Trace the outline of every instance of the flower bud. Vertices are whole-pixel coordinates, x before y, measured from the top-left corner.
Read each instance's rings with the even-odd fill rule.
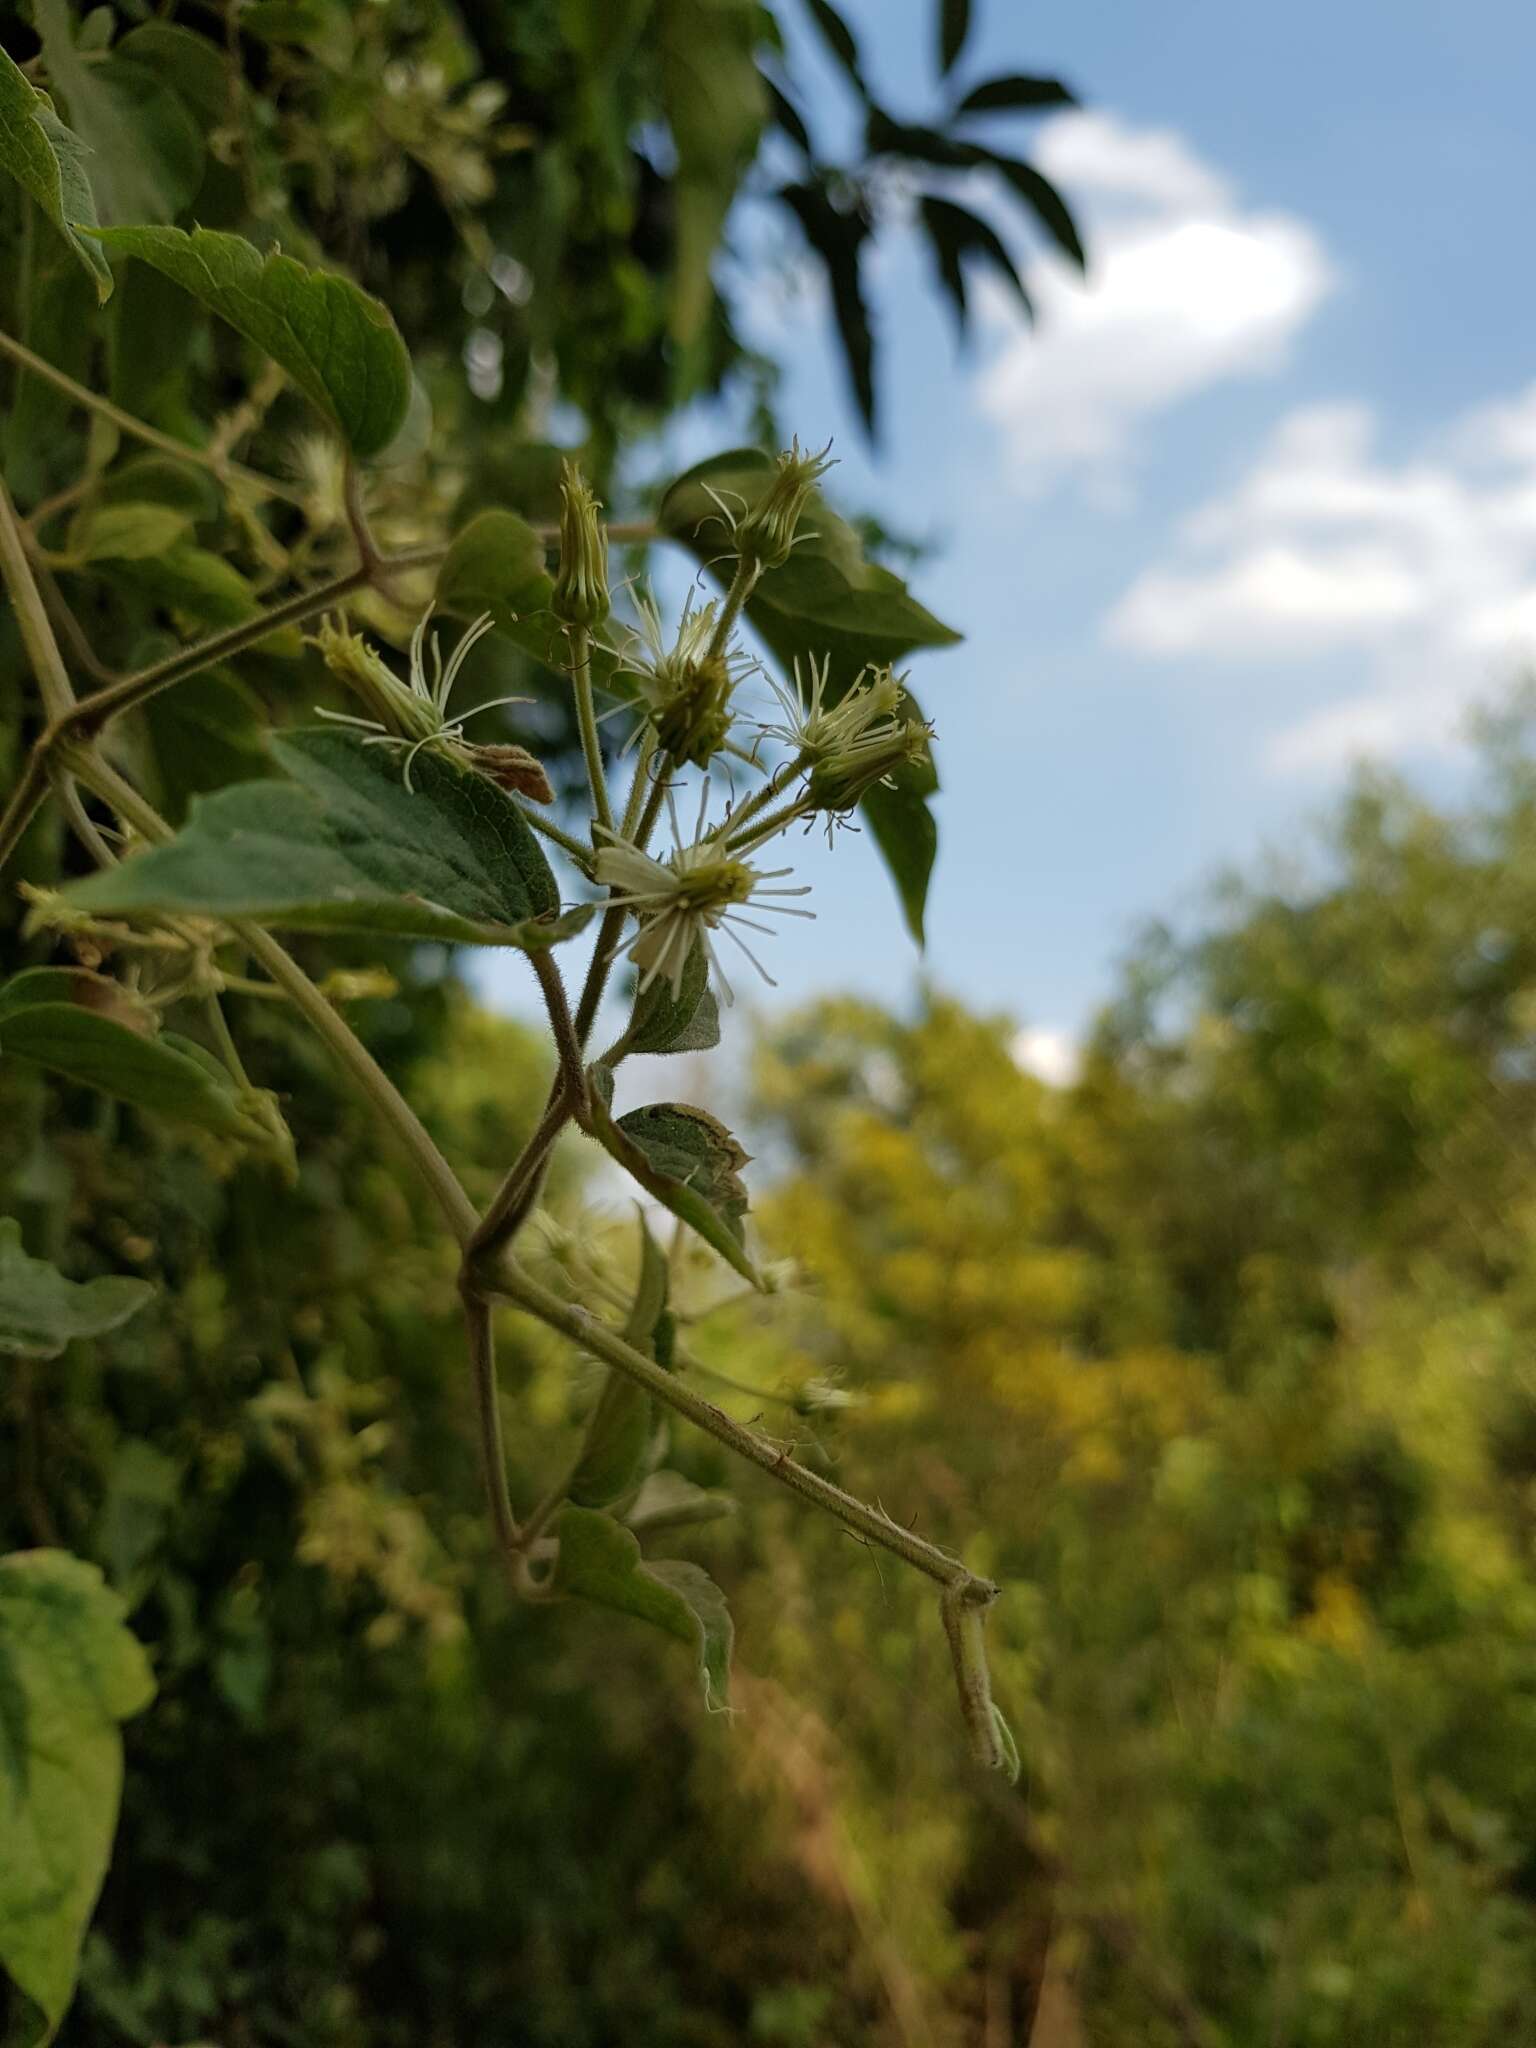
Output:
[[[309,643],[317,648],[328,670],[364,705],[371,719],[384,733],[414,742],[430,737],[439,724],[428,701],[397,678],[371,644],[337,620],[325,620]]]
[[[831,444],[814,454],[803,452],[796,437],[789,450],[779,454],[776,475],[754,508],[741,519],[733,535],[739,559],[756,572],[780,567],[788,560],[798,535],[799,525],[819,479],[831,465],[827,455]]]
[[[608,617],[607,540],[598,516],[600,507],[574,463],[567,461],[563,466],[561,489],[560,557],[550,606],[555,616],[567,624],[591,629]]]
[[[933,729],[923,720],[892,718],[874,726],[845,747],[834,749],[811,765],[805,791],[812,809],[833,813],[850,812],[870,789],[887,779],[900,768],[925,761]]]
[[[658,745],[678,762],[705,766],[724,742],[731,724],[730,704],[734,680],[725,655],[707,655],[677,664],[670,679],[671,692],[656,705],[653,715]]]

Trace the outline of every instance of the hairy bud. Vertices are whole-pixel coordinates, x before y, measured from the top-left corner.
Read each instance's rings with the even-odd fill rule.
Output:
[[[831,465],[828,455],[831,443],[815,454],[802,451],[796,437],[789,450],[779,454],[776,476],[754,508],[738,522],[734,538],[739,559],[757,572],[781,567],[788,560],[799,533],[799,525],[820,478]]]
[[[415,743],[435,733],[439,722],[428,699],[399,679],[379,654],[361,635],[350,630],[340,620],[326,619],[311,640],[331,674],[365,707],[370,720],[383,732]]]
[[[610,605],[607,578],[607,540],[598,516],[601,508],[574,463],[567,461],[563,466],[561,489],[560,557],[550,606],[556,617],[567,624],[592,629],[608,617]]]

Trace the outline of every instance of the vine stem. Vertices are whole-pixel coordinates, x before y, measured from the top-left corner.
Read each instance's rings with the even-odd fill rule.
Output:
[[[738,556],[737,564],[709,645],[708,658],[715,659],[724,654],[741,612],[757,581],[759,572],[757,565],[745,556]]]
[[[137,418],[96,391],[76,382],[11,334],[0,333],[0,352],[74,401],[150,447],[196,469],[209,469],[225,483],[239,483],[250,492],[260,492],[261,498],[281,498],[286,505],[301,506],[306,498],[297,483],[283,483],[279,477],[265,477],[259,471],[196,447]]]
[[[74,705],[74,693],[42,597],[32,573],[19,517],[6,484],[0,479],[0,575],[10,593],[24,647],[35,675],[43,705],[51,726],[67,720]]]
[[[213,635],[128,676],[119,677],[76,703],[72,699],[56,711],[43,680],[46,667],[36,667],[50,721],[33,745],[22,775],[0,819],[0,865],[10,856],[46,793],[52,758],[101,731],[107,723],[179,681],[259,643],[276,629],[320,614],[369,582],[372,571],[361,565],[342,576],[278,603],[254,619]],[[0,560],[20,618],[24,615],[11,570],[24,572],[26,587],[36,591],[36,581],[23,549],[6,546]],[[445,548],[429,546],[382,558],[389,573],[429,566],[441,559]],[[0,504],[0,529],[8,543],[17,524],[8,496]],[[48,642],[61,674],[64,668],[49,628]],[[39,602],[38,614],[46,628],[46,613]]]
[[[612,832],[613,820],[596,718],[591,673],[591,637],[586,625],[572,624],[568,629],[572,658],[572,678],[579,730],[596,826]],[[597,843],[595,829],[592,844]]]
[[[532,1314],[805,1500],[831,1514],[856,1538],[890,1553],[939,1584],[977,1760],[996,1761],[981,1740],[986,1668],[980,1661],[980,1616],[998,1590],[948,1553],[798,1463],[786,1449],[755,1433],[676,1378],[588,1311],[564,1301],[525,1271],[505,1248],[527,1208],[497,1197],[503,1213],[489,1232],[450,1166],[405,1099],[343,1019],[276,940],[248,920],[229,920],[228,928],[294,1003],[397,1138],[434,1197],[460,1247],[493,1251],[494,1271],[468,1258],[460,1273],[482,1456],[500,1554],[520,1586],[521,1540],[508,1495],[489,1302],[497,1296]],[[9,590],[23,640],[55,728],[72,719],[72,692],[8,493],[0,485],[0,575]],[[59,762],[150,843],[166,843],[174,834],[154,809],[87,739],[67,744]],[[560,1053],[560,1072],[545,1123],[558,1111],[563,1122],[585,1092],[580,1012],[572,1022],[559,973],[545,955],[533,955]],[[600,945],[590,968],[584,997],[594,1012],[607,968]],[[526,1186],[535,1188],[544,1163],[529,1147],[524,1154]],[[641,823],[648,836],[665,782],[657,783]]]
[[[305,493],[299,487],[265,476],[223,456],[187,444],[141,420],[76,381],[10,335],[0,331],[0,352],[80,405],[112,421],[123,432],[180,461],[209,471],[224,481],[236,483],[253,492],[300,506],[305,503]]]
[[[547,950],[529,955],[549,1013],[559,1064],[545,1111],[465,1246],[462,1287],[472,1289],[512,1240],[534,1204],[556,1140],[573,1117],[586,1112],[587,1078],[580,1044],[569,1011],[563,979]]]
[[[576,1012],[575,1027],[578,1042],[585,1047],[599,1008],[627,913],[623,908],[610,903],[603,915],[588,972]],[[633,843],[643,850],[655,825],[664,798],[670,763],[664,762],[663,773],[653,784],[635,832]]]
[[[524,1542],[513,1511],[507,1476],[507,1464],[501,1420],[491,1310],[488,1300],[468,1285],[460,1285],[467,1337],[483,1476],[498,1552],[514,1591],[521,1591],[520,1563]]]
[[[490,1285],[494,1291],[568,1337],[572,1343],[628,1377],[725,1446],[807,1500],[829,1512],[853,1534],[892,1553],[945,1588],[956,1589],[956,1597],[966,1606],[985,1607],[996,1596],[996,1585],[974,1574],[960,1561],[798,1463],[785,1449],[739,1423],[723,1410],[682,1383],[588,1311],[568,1303],[532,1277],[511,1256],[504,1256]]]
[[[772,838],[814,808],[803,791],[776,810],[770,812],[742,831],[730,833],[723,842],[726,852],[734,854],[744,853]]]
[[[276,939],[259,926],[246,920],[228,920],[228,928],[290,998],[402,1144],[436,1200],[452,1233],[461,1244],[467,1242],[478,1222],[477,1212],[445,1158],[410,1106],[336,1010]],[[174,836],[167,822],[94,748],[84,748],[75,760],[78,778],[150,843],[162,844]]]

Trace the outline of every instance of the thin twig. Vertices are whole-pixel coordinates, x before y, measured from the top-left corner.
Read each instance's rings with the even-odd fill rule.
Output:
[[[184,443],[141,420],[76,381],[11,336],[0,331],[0,353],[9,356],[29,372],[54,386],[81,406],[111,420],[123,432],[176,459],[211,472],[224,481],[235,483],[250,491],[300,506],[306,502],[303,489],[264,475],[219,455]]]
[[[582,1349],[636,1381],[658,1399],[785,1486],[829,1512],[853,1532],[897,1556],[944,1587],[956,1589],[966,1605],[985,1606],[996,1596],[996,1586],[974,1574],[960,1561],[798,1463],[785,1449],[742,1425],[627,1342],[588,1311],[568,1303],[538,1282],[511,1258],[505,1255],[488,1285],[507,1300],[532,1313]]]

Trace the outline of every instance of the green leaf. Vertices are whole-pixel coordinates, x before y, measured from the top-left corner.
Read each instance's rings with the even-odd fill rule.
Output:
[[[215,230],[125,227],[99,231],[110,253],[138,257],[174,280],[271,357],[336,426],[352,452],[360,458],[376,454],[389,444],[405,420],[411,397],[411,363],[392,317],[380,302],[337,273],[311,269],[275,250],[264,256],[241,237]]]
[[[1057,79],[1013,74],[1000,76],[981,83],[964,96],[956,108],[956,115],[995,111],[1021,111],[1077,105],[1076,95]]]
[[[569,671],[571,656],[567,631],[551,608],[553,581],[546,568],[546,546],[534,528],[518,514],[494,508],[476,514],[456,536],[439,570],[434,604],[457,617],[472,619],[489,612],[498,632],[546,667],[563,675]],[[593,645],[590,670],[596,683],[606,686],[616,667],[616,657],[607,649]]]
[[[0,48],[0,167],[18,182],[53,223],[94,282],[99,302],[106,302],[114,285],[105,256],[95,241],[75,231],[77,227],[94,228],[97,224],[96,205],[84,167],[85,148],[80,138],[57,117],[46,95],[36,91],[7,53]]]
[[[936,256],[942,282],[956,308],[959,327],[964,333],[967,311],[964,260],[979,258],[998,270],[1011,285],[1026,315],[1033,316],[1032,301],[1004,244],[989,223],[968,210],[930,194],[920,197],[919,214]]]
[[[976,160],[979,150],[977,145],[956,140],[928,126],[897,121],[880,108],[872,105],[866,120],[866,147],[871,154],[894,155],[943,168],[967,168]]]
[[[0,1217],[0,1354],[38,1358],[56,1358],[73,1339],[100,1336],[118,1327],[145,1306],[155,1293],[150,1283],[127,1277],[106,1276],[86,1283],[71,1283],[46,1261],[30,1258],[23,1249],[19,1222]]]
[[[625,1516],[626,1524],[637,1533],[702,1525],[737,1513],[737,1504],[731,1496],[721,1491],[702,1489],[674,1470],[660,1470],[648,1476]]]
[[[99,560],[136,561],[165,554],[185,536],[189,523],[185,513],[164,504],[127,502],[96,505],[81,512],[70,524],[65,551],[78,563]]]
[[[554,1584],[561,1592],[647,1621],[693,1646],[708,1711],[727,1711],[733,1630],[725,1597],[699,1566],[679,1561],[644,1562],[635,1534],[601,1512],[569,1504],[562,1511],[558,1526],[560,1549]]]
[[[44,1003],[66,1003],[107,1017],[145,1036],[152,1036],[158,1028],[157,1012],[118,981],[80,967],[41,967],[24,971],[0,985],[0,1023],[15,1012]]]
[[[73,1997],[82,1939],[108,1866],[121,1795],[122,1751],[118,1723],[144,1710],[155,1687],[144,1651],[122,1623],[122,1603],[106,1587],[98,1568],[61,1551],[37,1550],[0,1557],[0,1963],[42,2020],[21,2037],[30,2044],[52,2039]]]
[[[898,785],[894,787],[875,786],[863,799],[860,807],[895,885],[909,931],[919,948],[925,944],[925,914],[927,893],[937,849],[937,827],[924,796]]]
[[[787,675],[797,660],[828,658],[828,698],[837,702],[868,665],[895,665],[916,648],[954,644],[959,637],[911,597],[900,577],[865,560],[858,536],[817,496],[804,522],[815,537],[802,539],[784,567],[764,573],[747,604],[748,617]],[[709,487],[735,508],[754,505],[775,472],[771,459],[757,450],[737,450],[706,460],[677,480],[665,494],[657,515],[661,529],[688,547],[705,567],[715,570],[721,554],[721,515]],[[862,807],[895,879],[911,929],[921,937],[927,880],[937,835],[925,801],[938,786],[930,765],[901,772],[896,792],[877,789],[865,796]]]
[[[624,1042],[626,1053],[668,1054],[710,1049],[720,1043],[718,1002],[708,984],[708,962],[702,947],[696,945],[686,961],[677,997],[673,995],[670,982],[658,977],[638,998]]]
[[[119,1021],[65,1001],[49,1000],[10,1006],[0,1016],[0,1058],[20,1058],[144,1111],[195,1124],[219,1135],[252,1144],[266,1144],[269,1136],[227,1073],[200,1048],[167,1032],[151,1038]]]
[[[744,1247],[744,1223],[749,1200],[738,1173],[749,1158],[728,1130],[708,1113],[688,1105],[670,1103],[647,1105],[614,1121],[600,1092],[594,1092],[590,1108],[592,1133],[646,1191],[680,1217],[755,1287],[764,1285]]]
[[[798,110],[782,91],[769,79],[765,79],[768,95],[770,113],[775,123],[796,145],[808,159],[813,159],[815,154],[812,138],[803,118]]]
[[[845,211],[834,204],[821,184],[809,181],[781,186],[778,195],[795,215],[810,246],[826,269],[832,304],[849,378],[862,420],[872,440],[876,430],[876,400],[873,364],[873,342],[861,271],[862,250],[871,233],[870,222],[862,211]]]
[[[188,525],[213,522],[223,510],[219,489],[210,474],[163,455],[147,454],[119,462],[101,479],[97,491],[98,505],[153,504],[180,511]],[[150,272],[138,271],[130,275],[153,276]]]
[[[257,699],[233,676],[224,670],[209,670],[184,679],[176,688],[159,693],[142,708],[157,772],[160,812],[176,825],[184,821],[193,796],[263,776],[270,765],[265,744],[266,727]]]
[[[120,55],[86,60],[72,38],[72,11],[65,0],[35,0],[35,15],[51,86],[64,101],[71,125],[90,152],[88,171],[101,220],[126,223],[169,222],[194,198],[203,177],[205,154],[199,123],[157,66]]]
[[[816,493],[806,514],[802,534],[787,564],[762,574],[746,606],[751,622],[789,674],[795,657],[828,656],[831,662],[829,691],[835,702],[869,664],[894,664],[917,648],[955,645],[961,637],[913,598],[898,575],[866,560],[858,534]],[[711,489],[735,507],[753,508],[777,472],[772,458],[753,448],[726,452],[694,466],[668,488],[657,513],[662,530],[688,548],[710,572],[728,578],[730,563],[722,563],[722,519]]]
[[[70,886],[63,895],[77,907],[100,915],[191,914],[224,919],[250,918],[299,930],[351,931],[532,949],[568,938],[592,916],[591,905],[559,914],[558,892],[547,861],[516,803],[486,778],[440,755],[420,753],[407,790],[399,752],[368,746],[359,735],[324,728],[289,731],[272,748],[293,782],[246,782],[192,802],[188,822],[174,840]]]
[[[939,0],[939,66],[941,74],[947,74],[953,67],[962,52],[971,24],[971,11],[970,0]]]
[[[607,1378],[587,1430],[583,1451],[569,1489],[570,1500],[588,1508],[609,1508],[633,1492],[644,1476],[655,1431],[655,1403],[651,1394],[621,1372],[613,1371]],[[642,1215],[639,1219],[640,1263],[635,1297],[622,1334],[627,1342],[649,1356],[655,1356],[658,1327],[666,1310],[669,1274],[667,1261],[656,1245]]]
[[[756,155],[768,109],[763,82],[755,58],[761,12],[755,0],[659,0],[655,22],[662,103],[678,158],[672,187],[674,246],[670,326],[675,340],[687,344],[700,332],[711,300],[711,262],[740,179]]]

